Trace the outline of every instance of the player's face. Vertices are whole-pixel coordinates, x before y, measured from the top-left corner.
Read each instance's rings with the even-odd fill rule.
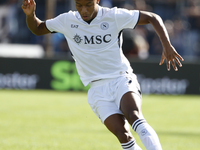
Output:
[[[98,6],[97,5],[99,2],[99,0],[75,0],[75,2],[76,8],[79,13],[84,21],[88,22],[95,18],[97,14],[98,10]]]

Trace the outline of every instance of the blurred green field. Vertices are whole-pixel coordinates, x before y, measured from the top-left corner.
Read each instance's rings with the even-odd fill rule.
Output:
[[[94,114],[87,103],[87,94],[79,92],[67,92],[45,91],[24,91],[4,90],[0,90],[0,150],[75,150],[121,150],[121,147],[117,140],[104,126]],[[148,96],[143,96],[143,112],[146,119],[149,123],[156,131],[159,136],[161,142],[164,150],[200,150],[200,96],[172,96],[150,95]],[[137,141],[138,144],[144,149],[136,133],[132,132]]]

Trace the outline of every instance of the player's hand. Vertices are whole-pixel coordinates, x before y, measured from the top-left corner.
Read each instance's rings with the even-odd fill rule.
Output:
[[[171,45],[167,48],[164,47],[160,63],[161,66],[164,62],[166,58],[167,70],[170,71],[170,65],[172,64],[173,67],[175,71],[178,71],[178,69],[176,65],[176,63],[180,66],[178,67],[182,67],[182,65],[180,61],[180,60],[183,61],[185,60],[180,56],[172,45]]]
[[[35,0],[23,0],[22,5],[21,7],[25,14],[28,16],[34,15],[35,9],[36,9],[36,5]]]

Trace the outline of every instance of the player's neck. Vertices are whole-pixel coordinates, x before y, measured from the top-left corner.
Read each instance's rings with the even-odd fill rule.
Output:
[[[88,21],[85,21],[89,24],[90,24],[94,18]]]
[[[91,19],[87,21],[85,21],[89,24],[97,17],[99,8],[97,4],[97,7],[92,19]]]

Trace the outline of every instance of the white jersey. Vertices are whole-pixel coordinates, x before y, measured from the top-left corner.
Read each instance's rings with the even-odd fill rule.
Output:
[[[46,25],[48,29],[52,32],[58,32],[64,34],[64,35],[68,42],[68,44],[74,59],[78,73],[80,76],[81,80],[85,86],[94,80],[114,78],[120,76],[124,71],[133,72],[129,62],[123,54],[121,46],[122,46],[122,40],[121,31],[126,28],[134,28],[138,22],[139,14],[139,10],[129,10],[117,8],[111,8],[113,9],[98,6],[98,12],[97,16],[96,16],[89,25],[87,22],[83,21],[78,11],[70,11],[66,13],[60,15],[53,19],[46,21]]]

